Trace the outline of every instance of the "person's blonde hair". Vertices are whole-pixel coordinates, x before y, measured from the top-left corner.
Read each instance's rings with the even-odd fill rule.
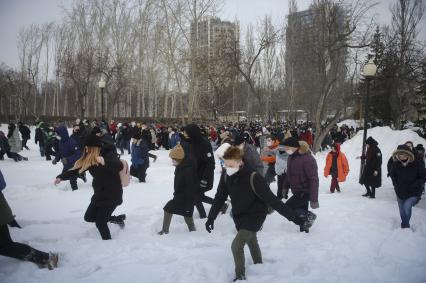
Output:
[[[82,155],[75,163],[73,167],[74,168],[69,169],[72,170],[79,169],[78,173],[81,173],[85,171],[90,167],[94,165],[98,165],[99,164],[96,158],[101,155],[100,154],[101,148],[99,147],[92,147],[86,146]]]

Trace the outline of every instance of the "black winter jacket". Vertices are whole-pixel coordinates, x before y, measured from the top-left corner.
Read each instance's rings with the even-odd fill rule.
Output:
[[[122,203],[122,197],[123,191],[119,174],[123,167],[122,162],[117,158],[108,158],[104,156],[105,161],[105,165],[92,166],[87,169],[93,177],[92,185],[94,190],[94,194],[91,199],[91,202],[95,204],[98,207],[117,206]],[[62,180],[69,180],[71,176],[77,177],[79,174],[77,169],[73,170],[68,170],[56,177]]]
[[[201,192],[205,192],[211,190],[213,186],[214,177],[215,161],[211,145],[205,138],[203,138],[200,130],[198,126],[194,124],[191,124],[187,126],[186,125],[185,130],[189,137],[189,140],[180,142],[185,150],[185,155],[189,155],[195,165],[195,171],[197,175],[200,184],[199,189]]]
[[[174,186],[174,190],[173,199],[168,202],[164,208],[165,211],[169,213],[176,214],[189,217],[192,216],[194,208],[194,197],[198,190],[198,179],[193,175],[194,169],[193,164],[190,159],[185,159],[175,168]]]
[[[406,199],[410,197],[421,197],[424,185],[426,181],[426,170],[423,164],[417,159],[411,162],[409,162],[407,166],[403,166],[403,164],[399,161],[394,159],[394,160],[390,174],[394,187],[396,195],[401,199]]]
[[[377,188],[381,187],[381,181],[382,175],[381,177],[382,155],[380,149],[375,145],[371,145],[368,149],[366,155],[366,161],[365,165],[360,182],[360,184],[365,185],[371,186]],[[378,176],[374,176],[374,171],[378,172]]]
[[[251,176],[254,170],[244,165],[238,172],[231,176],[225,176],[227,170],[223,170],[216,194],[208,218],[215,220],[224,203],[229,195],[231,199],[233,218],[237,230],[244,229],[255,232],[259,231],[263,224],[267,214],[267,204],[290,221],[294,221],[296,217],[295,212],[282,202],[271,192],[264,179],[260,174],[255,173],[253,180],[254,190],[251,186],[250,181]]]

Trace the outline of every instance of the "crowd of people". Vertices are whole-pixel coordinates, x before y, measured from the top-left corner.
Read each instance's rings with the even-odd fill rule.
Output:
[[[71,136],[65,124],[49,124],[37,120],[34,141],[39,147],[40,155],[55,164],[61,162],[63,166],[54,183],[69,180],[72,190],[78,190],[77,180],[81,179],[86,183],[86,171],[92,175],[93,196],[84,216],[84,220],[95,224],[103,240],[111,239],[108,223],[115,223],[124,229],[125,214],[114,216],[113,212],[123,201],[123,175],[127,174],[127,165],[119,158],[126,153],[130,155],[131,163],[128,174],[133,176],[140,182],[146,182],[151,158],[155,163],[157,156],[151,152],[161,148],[169,151],[169,156],[175,169],[173,198],[164,206],[163,224],[158,235],[168,235],[173,214],[183,216],[190,232],[196,230],[193,217],[195,207],[201,219],[206,218],[205,228],[210,233],[219,214],[227,212],[230,203],[232,208],[231,213],[237,232],[231,246],[235,264],[235,280],[245,280],[244,247],[247,243],[255,265],[262,262],[262,255],[258,244],[257,235],[269,213],[276,211],[299,227],[300,232],[308,233],[316,218],[310,210],[319,208],[318,193],[319,189],[318,166],[312,151],[315,139],[315,131],[308,122],[294,127],[284,123],[244,123],[202,126],[194,124],[183,126],[150,125],[145,123],[122,123],[76,119],[72,126]],[[388,174],[394,186],[401,217],[401,228],[409,228],[412,207],[420,200],[426,180],[425,153],[423,146],[409,142],[397,148],[388,162]],[[346,180],[351,166],[340,146],[357,132],[355,128],[344,126],[332,128],[321,143],[321,150],[329,150],[323,171],[325,177],[331,176],[330,193],[341,192],[340,184]],[[15,244],[10,238],[6,225],[17,222],[9,214],[0,222],[1,232],[0,254],[35,262],[44,267],[54,268],[57,264],[57,254],[48,254]],[[374,199],[382,180],[382,157],[378,142],[372,137],[368,137],[366,155],[360,157],[365,162],[359,182],[367,188],[364,196]],[[17,162],[28,159],[19,154],[31,136],[30,128],[21,122],[16,125],[10,122],[7,137],[0,131],[1,159],[5,155]],[[215,154],[218,158],[222,171],[214,199],[205,194],[214,187]],[[4,195],[0,195],[0,209],[9,211]],[[272,194],[271,186],[276,180],[277,192]],[[203,203],[211,204],[208,214]]]

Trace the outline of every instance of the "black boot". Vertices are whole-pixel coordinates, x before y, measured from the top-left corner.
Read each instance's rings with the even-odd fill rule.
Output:
[[[369,197],[372,199],[376,198],[375,197],[375,189],[373,186],[371,189],[371,193]]]
[[[241,280],[246,280],[246,279],[245,275],[238,275],[240,276],[236,276],[233,280],[232,282],[241,281],[239,280],[243,281]]]
[[[123,214],[116,216],[112,216],[110,217],[110,221],[111,223],[119,225],[119,226],[122,230],[125,226],[124,220],[126,219],[126,215],[124,214]]]

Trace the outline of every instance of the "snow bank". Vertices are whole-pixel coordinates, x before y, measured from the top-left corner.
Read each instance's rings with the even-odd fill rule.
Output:
[[[38,269],[34,264],[0,256],[0,282],[46,283],[51,282],[106,282],[223,283],[230,282],[235,274],[230,246],[236,231],[230,215],[220,215],[215,223],[215,230],[209,235],[204,229],[204,222],[194,213],[197,232],[188,233],[182,217],[174,216],[169,235],[159,236],[155,233],[160,230],[164,205],[172,196],[173,168],[167,152],[162,150],[153,152],[159,156],[156,163],[151,163],[146,184],[139,184],[134,180],[124,191],[124,202],[114,213],[127,213],[126,227],[123,231],[114,225],[110,225],[113,241],[101,241],[95,225],[83,222],[83,216],[92,194],[91,177],[85,185],[79,179],[79,191],[72,192],[68,183],[62,183],[56,187],[51,183],[63,167],[44,161],[38,154],[38,148],[31,140],[29,144],[31,151],[22,152],[31,161],[16,163],[10,160],[0,161],[0,167],[9,186],[3,191],[23,229],[10,229],[13,239],[46,251],[56,251],[60,253],[59,269],[51,271]],[[266,219],[263,229],[257,234],[265,264],[254,265],[246,248],[246,274],[250,283],[312,282],[421,283],[426,282],[424,267],[426,263],[426,211],[419,206],[413,209],[412,226],[415,231],[399,229],[400,221],[393,190],[388,181],[377,192],[377,199],[371,200],[360,196],[363,190],[357,182],[359,161],[354,158],[361,153],[362,132],[342,146],[348,157],[352,171],[347,182],[342,185],[342,194],[328,194],[329,179],[320,178],[320,208],[314,212],[318,215],[317,221],[309,234],[299,233],[298,228],[275,212]],[[425,142],[409,130],[396,132],[386,128],[376,128],[368,131],[379,143],[385,160],[397,145],[411,139],[414,143]],[[316,156],[321,177],[324,163],[325,152]],[[218,181],[220,170],[218,163],[215,173],[215,185]],[[276,192],[276,183],[272,183],[271,189]],[[207,193],[213,197],[215,189]],[[125,159],[129,160],[131,156],[125,155]]]
[[[355,129],[359,127],[359,121],[357,120],[348,119],[343,121],[342,121],[338,123],[337,124],[338,127],[342,127],[340,126],[345,125],[349,127],[349,128],[352,127]]]

